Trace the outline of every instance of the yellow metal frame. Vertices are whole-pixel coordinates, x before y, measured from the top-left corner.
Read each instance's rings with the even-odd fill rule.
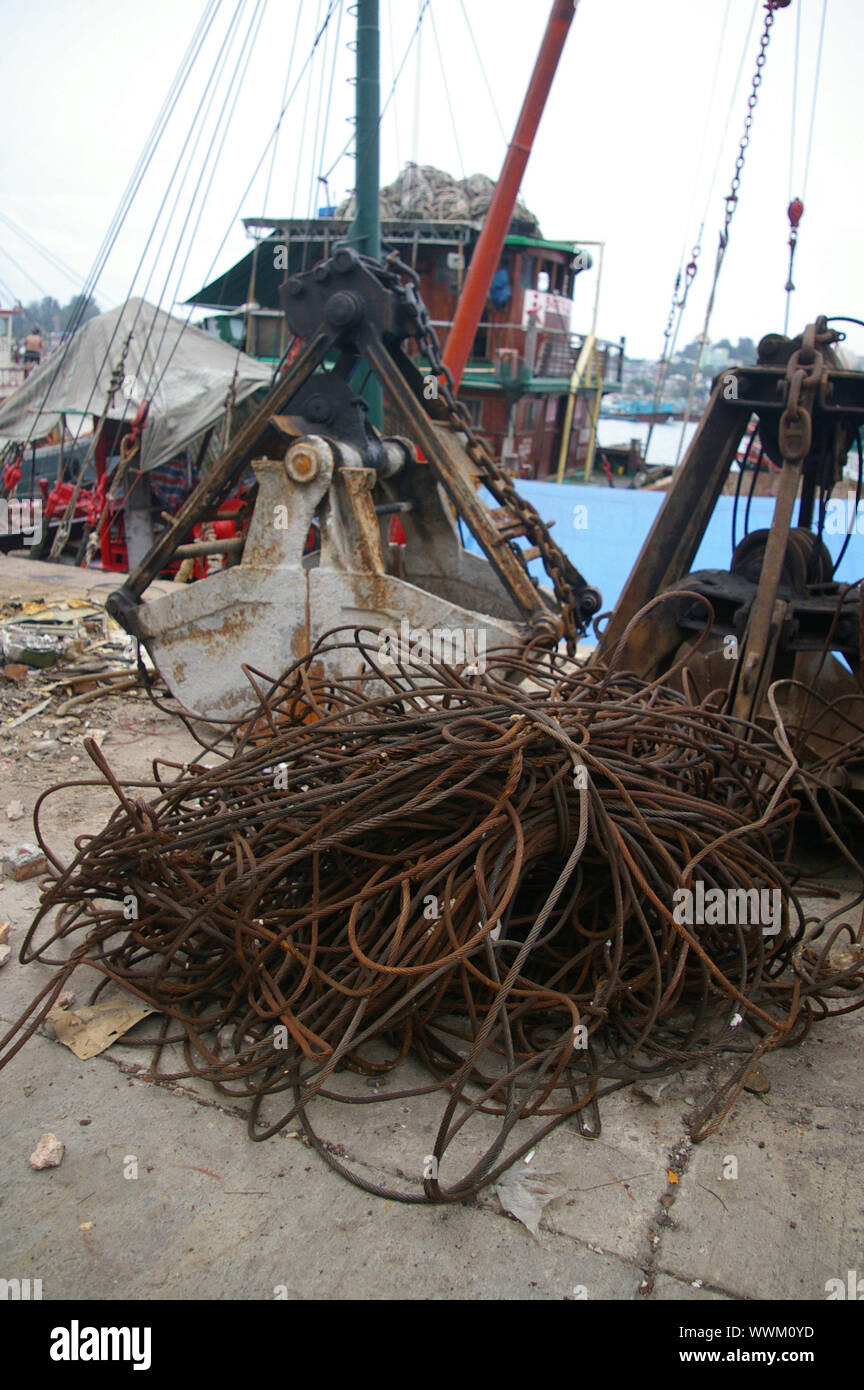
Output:
[[[599,250],[591,329],[585,338],[572,374],[568,390],[568,398],[559,453],[556,477],[557,483],[563,483],[571,439],[576,397],[585,375],[587,386],[592,367],[595,374],[595,395],[591,415],[591,430],[587,450],[584,478],[588,480],[593,463],[596,444],[596,434],[603,384],[597,371],[596,350],[596,333],[605,242],[581,239],[577,242],[581,246],[593,245]]]
[[[588,483],[593,466],[596,443],[597,427],[603,392],[603,382],[597,366],[597,357],[596,352],[592,358],[595,374],[595,392],[591,415],[591,426],[584,470],[584,481]]]
[[[567,404],[559,454],[557,472],[557,482],[562,483],[564,479],[566,461],[571,438],[576,396],[584,376],[589,370],[594,357],[595,335],[593,331],[585,337],[570,380]]]

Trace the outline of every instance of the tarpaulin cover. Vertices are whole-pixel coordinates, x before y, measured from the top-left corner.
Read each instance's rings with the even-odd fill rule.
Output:
[[[202,330],[190,326],[137,297],[85,323],[72,338],[32,372],[28,380],[0,406],[0,437],[25,443],[43,437],[58,423],[61,412],[76,417],[81,411],[99,418],[105,408],[112,372],[120,362],[127,335],[132,332],[123,370],[124,380],[108,413],[109,420],[131,422],[145,398],[151,403],[141,442],[141,467],[146,472],[173,458],[223,414],[228,390],[236,369],[235,399],[238,403],[271,380],[272,369]]]

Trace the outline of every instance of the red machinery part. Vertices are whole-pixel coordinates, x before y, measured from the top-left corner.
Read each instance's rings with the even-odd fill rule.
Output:
[[[576,8],[578,0],[554,0],[547,25],[513,138],[510,143],[496,188],[472,257],[453,323],[447,338],[443,358],[453,377],[454,387],[458,388],[498,264],[532,146]]]
[[[17,458],[14,462],[5,466],[3,474],[3,483],[4,489],[7,495],[11,493],[17,485],[22,476],[22,471],[20,466],[20,462]]]

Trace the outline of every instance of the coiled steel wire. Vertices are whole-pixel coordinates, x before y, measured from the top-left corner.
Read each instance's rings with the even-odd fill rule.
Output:
[[[118,804],[102,831],[78,838],[74,859],[64,865],[44,841],[36,808],[36,832],[52,869],[20,957],[56,965],[57,975],[0,1043],[1,1067],[47,1015],[74,969],[84,963],[99,974],[92,1001],[111,983],[158,1010],[150,1075],[163,1079],[201,1078],[248,1105],[249,1136],[260,1141],[296,1123],[327,1162],[365,1189],[407,1202],[468,1199],[569,1116],[588,1137],[599,1133],[599,1100],[635,1079],[667,1073],[728,1051],[739,1054],[733,1076],[692,1123],[694,1138],[704,1137],[728,1112],[755,1057],[805,1036],[814,1020],[864,1003],[864,965],[831,968],[827,952],[842,932],[861,940],[847,921],[828,929],[807,921],[786,864],[802,800],[820,812],[820,775],[802,771],[775,704],[776,732],[736,721],[663,685],[540,650],[498,650],[459,669],[410,656],[384,664],[380,634],[342,629],[328,634],[277,681],[248,672],[259,697],[254,716],[228,730],[216,766],[154,763],[152,782],[121,786],[97,745],[86,743],[101,785],[111,784]],[[437,1135],[417,1157],[416,1181],[383,1186],[352,1168],[336,1142],[319,1136],[310,1117],[315,1103],[378,1104],[437,1094],[443,1103]],[[675,894],[699,881],[707,889],[779,891],[783,914],[772,936],[757,922],[679,922]],[[455,1171],[453,1140],[481,1117],[485,1126],[463,1173]],[[428,1073],[422,1086],[399,1085],[399,1067],[410,1054]],[[328,679],[321,663],[338,657],[355,678]],[[396,1083],[358,1094],[356,1073]]]

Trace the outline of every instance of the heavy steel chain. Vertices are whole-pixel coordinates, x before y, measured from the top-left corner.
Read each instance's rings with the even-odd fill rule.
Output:
[[[474,431],[465,405],[455,395],[452,375],[442,359],[438,340],[427,311],[417,291],[420,277],[394,254],[387,257],[387,264],[395,273],[392,285],[411,306],[416,328],[413,334],[419,350],[428,360],[431,374],[438,378],[438,399],[442,404],[452,428],[466,437],[466,449],[484,484],[500,506],[507,509],[519,522],[531,542],[537,549],[552,586],[560,611],[563,637],[571,654],[599,605],[599,600],[592,608],[594,590],[586,589],[572,563],[551,537],[547,527],[531,503],[519,494],[510,476],[498,465]],[[520,547],[502,539],[526,568]],[[587,601],[577,609],[574,587],[583,591]],[[399,281],[398,276],[407,277],[408,285]]]
[[[680,460],[687,424],[690,418],[696,386],[701,368],[705,347],[709,340],[709,329],[719,280],[728,244],[731,222],[738,204],[740,183],[751,136],[751,131],[776,10],[788,7],[790,0],[766,0],[766,17],[759,44],[759,50],[747,104],[747,112],[735,164],[730,190],[725,199],[725,212],[723,225],[719,232],[714,274],[709,294],[702,331],[698,340],[698,352],[691,377],[689,390],[675,462],[676,468]]]
[[[812,427],[811,406],[813,398],[825,373],[826,359],[817,349],[831,340],[831,331],[826,331],[824,319],[820,319],[805,328],[800,348],[793,352],[787,364],[785,387],[786,400],[779,424],[778,436],[784,464],[803,461],[810,451],[812,443]]]
[[[728,240],[729,228],[737,206],[739,189],[747,152],[751,136],[751,131],[769,45],[776,9],[786,7],[790,0],[768,0],[766,7],[766,15],[749,96],[743,130],[736,159],[730,191],[725,200],[725,214],[723,228],[720,234],[721,247],[725,249]]]

